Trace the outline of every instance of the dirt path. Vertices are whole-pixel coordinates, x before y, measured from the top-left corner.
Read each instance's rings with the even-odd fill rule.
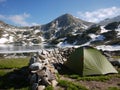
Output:
[[[61,76],[61,79],[64,80],[71,81],[72,82],[79,83],[84,86],[90,90],[107,90],[109,86],[110,87],[115,87],[120,88],[120,78],[112,78],[109,80],[104,82],[98,81],[81,81],[83,80],[78,81],[75,79],[73,79]]]

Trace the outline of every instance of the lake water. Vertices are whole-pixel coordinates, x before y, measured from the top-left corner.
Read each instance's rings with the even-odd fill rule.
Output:
[[[40,45],[28,45],[22,46],[8,45],[0,45],[0,53],[18,53],[31,52],[36,52],[42,49],[44,48]]]
[[[26,45],[22,46],[10,45],[1,44],[0,47],[0,53],[22,53],[33,52],[37,52],[43,49],[46,49],[55,48],[55,46],[47,45]]]

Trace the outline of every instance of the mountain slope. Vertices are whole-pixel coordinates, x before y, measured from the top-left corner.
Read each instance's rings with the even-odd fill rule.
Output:
[[[120,20],[120,15],[117,16],[112,18],[108,18],[104,20],[99,22],[98,24],[101,25],[106,25],[113,22],[119,22]]]
[[[33,44],[37,44],[41,43],[42,39],[40,30],[38,30],[28,27],[18,27],[7,24],[2,21],[0,21],[0,44],[7,44],[22,45]]]
[[[56,37],[60,38],[65,37],[67,34],[74,33],[80,32],[78,33],[82,32],[91,25],[94,23],[87,22],[74,17],[72,15],[68,14],[65,14],[57,18],[49,23],[42,26],[41,29],[41,30],[45,31],[45,34],[44,35],[46,39],[55,38]]]
[[[7,24],[1,21],[0,24],[0,43],[7,44],[24,45],[44,44],[44,43],[48,45],[64,46],[67,45],[90,45],[94,46],[103,45],[120,45],[120,22],[112,22],[107,24],[107,23],[103,26],[89,22],[76,18],[73,16],[69,14],[65,14],[59,17],[47,24],[37,26],[27,27],[17,27],[10,25]]]

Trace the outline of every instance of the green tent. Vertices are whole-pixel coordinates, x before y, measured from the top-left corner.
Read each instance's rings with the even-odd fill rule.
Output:
[[[82,47],[80,47],[75,50],[69,57],[67,61],[65,63],[66,66],[75,72],[83,76],[88,75],[98,75],[112,73],[118,73],[112,65],[106,58],[104,55],[102,55],[100,51],[94,48],[86,46]]]

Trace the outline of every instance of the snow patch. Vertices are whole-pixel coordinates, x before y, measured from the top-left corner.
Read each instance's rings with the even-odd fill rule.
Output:
[[[43,37],[39,36],[41,39],[41,41],[45,41],[45,39]]]
[[[97,35],[96,40],[101,40],[101,41],[105,39],[106,38],[102,35]]]
[[[99,45],[101,46],[96,46],[97,49],[105,51],[116,51],[120,50],[120,45],[113,46],[111,45]]]
[[[93,34],[89,34],[89,36],[93,39],[94,39],[98,36],[94,34]]]
[[[35,30],[34,34],[35,33],[36,34],[40,32],[40,30]]]
[[[89,34],[89,36],[93,39],[90,41],[102,40],[104,40],[106,38],[102,35]]]
[[[66,42],[59,42],[57,45],[57,47],[72,47],[74,45],[69,44]]]
[[[115,30],[119,33],[117,33],[118,37],[120,37],[120,28],[119,28]]]
[[[4,34],[3,37],[5,37],[9,36],[9,34]]]
[[[9,38],[9,42],[13,42],[14,41],[14,37],[10,36]]]
[[[101,33],[104,33],[109,31],[110,30],[106,30],[104,27],[105,26],[101,26]]]
[[[0,44],[4,44],[4,43],[8,42],[8,39],[4,38],[1,38],[0,40]]]

